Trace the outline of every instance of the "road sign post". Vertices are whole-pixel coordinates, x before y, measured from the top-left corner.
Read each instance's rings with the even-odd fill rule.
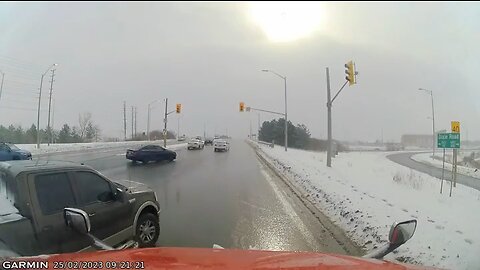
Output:
[[[443,185],[444,175],[445,155],[445,148],[443,148],[443,155],[442,170],[441,186],[440,192],[442,195]]]
[[[456,149],[460,149],[460,133],[438,133],[437,138],[437,146],[438,148],[442,148],[444,149],[443,160],[442,172],[441,193],[442,193],[443,184],[444,166],[445,154],[445,150],[446,148],[453,149],[454,158],[452,160],[452,175],[450,193],[450,198],[451,196],[453,186],[453,182],[456,181],[456,158],[455,160]],[[452,122],[452,129],[454,127]],[[458,129],[459,131],[459,127],[458,125]]]
[[[458,151],[459,150],[455,149],[452,151],[454,152],[453,157],[452,178],[453,176],[453,186],[456,187],[457,173],[457,167]],[[452,133],[456,133],[460,134],[460,122],[458,121],[451,121],[451,129]]]

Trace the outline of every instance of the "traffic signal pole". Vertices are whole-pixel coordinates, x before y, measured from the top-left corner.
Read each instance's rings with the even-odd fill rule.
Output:
[[[176,106],[176,110],[175,110],[168,112],[168,98],[166,98],[165,101],[165,108],[164,125],[163,135],[164,143],[164,147],[166,147],[167,133],[167,129],[168,115],[175,112],[180,113],[181,111],[181,104],[177,104]]]
[[[332,105],[334,101],[338,96],[347,84],[348,82],[350,86],[356,84],[355,76],[359,73],[355,71],[354,64],[351,60],[344,66],[348,69],[344,72],[347,74],[346,81],[331,100],[330,78],[329,73],[329,67],[326,68],[327,86],[327,118],[328,116],[327,123],[328,132],[327,153],[327,167],[331,167],[332,149]]]
[[[332,139],[332,132],[331,105],[332,107],[331,101],[330,82],[329,69],[327,66],[326,70],[327,84],[327,104],[328,124],[328,135],[327,156],[327,167],[331,167],[331,159]]]
[[[166,147],[167,131],[167,121],[168,111],[167,113],[168,107],[168,98],[166,98],[165,105],[165,109],[164,126],[163,136],[164,140],[164,147]]]

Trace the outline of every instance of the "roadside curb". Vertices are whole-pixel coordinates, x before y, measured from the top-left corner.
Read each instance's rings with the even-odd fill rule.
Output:
[[[246,142],[252,147],[260,161],[268,167],[274,174],[280,178],[314,216],[345,251],[348,255],[355,256],[361,256],[365,254],[365,251],[346,235],[343,229],[340,228],[329,219],[320,209],[315,206],[315,204],[305,197],[298,187],[295,186],[288,176],[279,171],[272,163],[269,159],[267,154],[259,147],[254,143],[250,141]]]

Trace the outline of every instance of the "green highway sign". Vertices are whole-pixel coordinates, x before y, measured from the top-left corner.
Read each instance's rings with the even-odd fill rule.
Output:
[[[437,147],[440,148],[460,148],[460,133],[438,133],[437,136]]]

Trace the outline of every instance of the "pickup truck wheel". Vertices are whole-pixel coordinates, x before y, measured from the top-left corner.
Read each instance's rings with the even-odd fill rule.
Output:
[[[158,220],[154,214],[150,213],[145,213],[140,216],[137,222],[135,239],[138,243],[140,247],[154,247],[156,242],[158,239],[160,230]]]

